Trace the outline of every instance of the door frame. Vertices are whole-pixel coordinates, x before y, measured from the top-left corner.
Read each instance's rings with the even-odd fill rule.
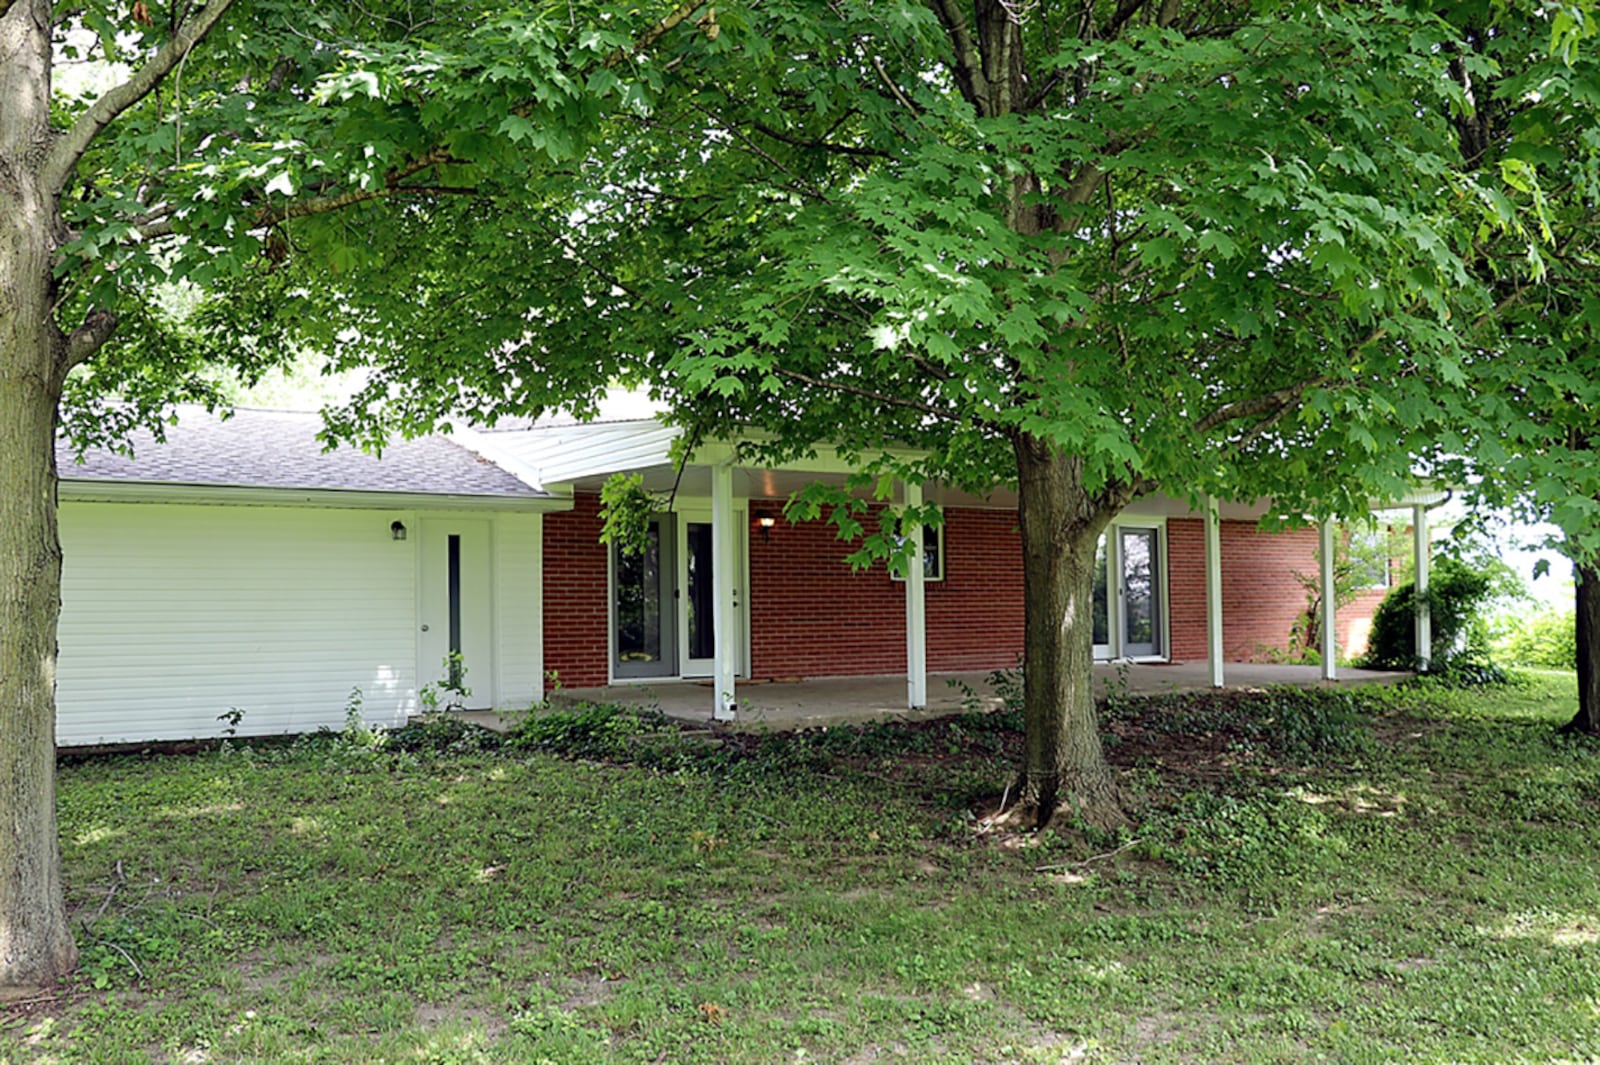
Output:
[[[439,664],[430,660],[431,631],[425,632],[423,627],[432,625],[433,604],[429,600],[429,576],[430,549],[438,546],[439,539],[471,529],[483,531],[481,575],[486,578],[483,597],[481,634],[486,661],[471,662],[462,654],[467,667],[466,686],[471,692],[463,709],[490,709],[497,705],[497,688],[499,672],[495,566],[496,521],[491,515],[420,511],[409,515],[416,530],[415,564],[416,568],[416,691],[420,694],[425,686],[440,679],[435,672]],[[463,592],[469,578],[463,576]]]
[[[669,592],[673,607],[676,632],[673,647],[676,658],[673,672],[651,677],[620,677],[616,675],[616,586],[615,553],[609,545],[603,545],[606,553],[607,640],[605,649],[607,686],[647,685],[669,680],[698,679],[711,676],[711,667],[707,665],[704,673],[684,670],[688,663],[687,602],[685,594],[687,581],[686,525],[690,522],[711,522],[712,508],[710,498],[680,498],[673,510],[652,516],[663,520],[663,528],[671,527],[673,538],[672,586]],[[748,499],[735,496],[733,510],[734,540],[736,556],[734,568],[738,607],[734,615],[737,634],[735,673],[738,677],[748,678],[751,655],[751,633],[749,600],[750,578]]]
[[[1120,660],[1154,662],[1170,660],[1170,606],[1169,583],[1170,559],[1168,548],[1167,520],[1165,516],[1122,515],[1115,518],[1103,534],[1107,541],[1108,591],[1107,613],[1109,645],[1095,643],[1093,653],[1096,661],[1116,661]],[[1130,656],[1125,653],[1125,630],[1122,603],[1124,574],[1121,535],[1123,528],[1154,531],[1157,556],[1156,572],[1152,592],[1156,596],[1158,648],[1156,653]]]
[[[711,524],[712,516],[711,502],[694,500],[676,508],[678,534],[677,581],[678,675],[683,678],[708,678],[714,674],[714,661],[705,659],[691,659],[689,655],[689,621],[687,527],[690,523]],[[747,520],[748,506],[746,500],[736,499],[733,506],[734,548],[735,601],[736,658],[734,671],[736,676],[747,677],[749,656],[749,528]]]
[[[1158,660],[1165,657],[1167,608],[1164,600],[1162,574],[1166,568],[1166,555],[1162,529],[1130,522],[1116,527],[1117,552],[1119,557],[1118,580],[1116,585],[1119,619],[1117,638],[1124,658]],[[1151,640],[1146,644],[1134,645],[1128,636],[1129,613],[1126,604],[1128,593],[1128,569],[1123,540],[1131,535],[1148,538],[1152,555],[1149,594],[1151,601]]]
[[[679,597],[678,524],[671,513],[651,514],[649,520],[659,528],[660,596],[657,607],[662,623],[659,635],[663,669],[656,673],[619,676],[618,643],[619,636],[616,563],[619,547],[616,543],[603,545],[607,560],[607,674],[609,683],[650,683],[680,677],[680,638],[677,632],[680,612],[677,605]]]

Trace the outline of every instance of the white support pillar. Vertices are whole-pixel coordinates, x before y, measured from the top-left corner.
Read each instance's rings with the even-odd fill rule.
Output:
[[[927,705],[926,630],[924,550],[923,529],[919,526],[912,534],[912,558],[905,582],[907,653],[907,704],[910,709],[924,709]],[[923,503],[922,485],[904,481],[905,503],[907,507],[918,507]]]
[[[1416,505],[1413,509],[1413,524],[1415,587],[1417,598],[1415,640],[1419,669],[1426,671],[1432,664],[1432,644],[1431,611],[1426,598],[1429,588],[1430,538],[1426,506]]]
[[[721,464],[712,467],[712,568],[713,574],[714,692],[713,719],[719,721],[732,721],[736,715],[736,624],[734,574],[735,548],[731,465]]]
[[[1337,680],[1337,608],[1335,570],[1335,549],[1334,528],[1332,520],[1325,520],[1319,526],[1319,539],[1321,612],[1319,623],[1321,634],[1321,674],[1323,681]]]
[[[1219,688],[1224,687],[1222,591],[1221,584],[1220,509],[1216,497],[1208,497],[1206,503],[1204,545],[1207,653],[1210,687]]]

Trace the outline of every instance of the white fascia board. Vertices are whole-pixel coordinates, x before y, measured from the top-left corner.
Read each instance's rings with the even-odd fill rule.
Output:
[[[486,510],[534,513],[572,510],[572,498],[553,495],[538,497],[325,489],[303,489],[251,486],[206,485],[151,482],[61,479],[59,496],[63,502],[105,502],[170,504],[182,503],[241,506],[302,507],[337,509]]]
[[[542,487],[547,483],[567,483],[670,463],[671,445],[682,430],[653,420],[626,422],[584,423],[478,435],[478,441],[487,443],[485,454],[526,481],[529,470]]]
[[[447,438],[458,445],[481,456],[530,487],[539,490],[543,490],[542,475],[538,467],[521,459],[496,443],[488,435],[469,429],[459,429],[447,434]]]
[[[816,445],[820,454],[790,460],[773,465],[759,467],[782,471],[824,474],[847,474],[857,472],[860,467],[827,450],[835,445],[822,442]],[[741,435],[740,440],[732,442],[715,441],[701,444],[690,458],[694,465],[749,465],[738,461],[738,449],[741,442],[767,443],[772,441],[771,435],[752,431]],[[867,449],[864,453],[886,453],[898,460],[910,462],[925,458],[927,452],[902,448]]]
[[[1368,508],[1374,511],[1406,507],[1421,506],[1429,507],[1443,502],[1451,497],[1452,491],[1446,488],[1418,485],[1402,495],[1388,500],[1371,500]]]

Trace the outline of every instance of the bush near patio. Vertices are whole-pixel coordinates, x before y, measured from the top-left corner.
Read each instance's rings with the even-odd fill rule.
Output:
[[[1119,698],[1103,710],[1104,740],[1139,827],[1114,835],[1072,827],[1035,839],[984,831],[980,815],[1008,776],[1020,738],[1015,712],[971,713],[932,722],[704,738],[651,713],[606,706],[531,715],[502,745],[479,744],[454,723],[398,732],[379,745],[326,736],[177,755],[68,760],[61,769],[62,849],[85,965],[63,989],[0,1012],[0,1063],[154,1061],[683,1062],[870,1061],[965,1062],[1583,1059],[1600,1041],[1600,881],[1600,746],[1551,731],[1571,714],[1572,679],[1541,674],[1519,687],[1460,692],[1429,681],[1400,688]]]
[[[1506,592],[1507,583],[1516,579],[1502,562],[1483,560],[1470,563],[1446,555],[1434,560],[1426,595],[1431,617],[1432,669],[1444,672],[1453,665],[1487,662],[1489,650],[1487,608]],[[1357,662],[1360,667],[1382,669],[1414,669],[1418,665],[1415,626],[1417,594],[1415,579],[1397,585],[1385,596],[1374,615],[1366,654]]]

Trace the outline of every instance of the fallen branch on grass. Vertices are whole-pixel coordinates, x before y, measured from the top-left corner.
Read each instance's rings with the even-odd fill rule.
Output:
[[[1081,860],[1034,867],[1037,872],[1055,871],[1086,866],[1097,861],[1112,857],[1142,842],[1141,839],[1136,838],[1110,851],[1094,855]]]

